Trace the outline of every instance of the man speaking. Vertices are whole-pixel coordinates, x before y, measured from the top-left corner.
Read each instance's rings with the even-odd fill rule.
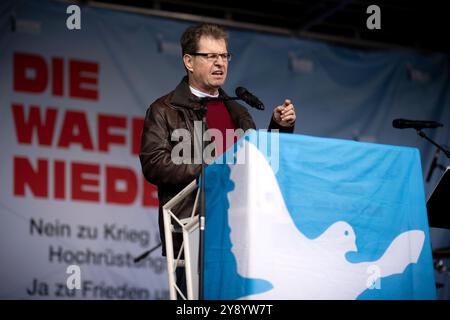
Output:
[[[182,57],[187,74],[174,90],[153,102],[147,110],[143,129],[140,154],[139,155],[144,176],[151,183],[157,186],[159,202],[159,226],[163,249],[163,255],[165,255],[164,236],[164,226],[162,212],[162,206],[201,174],[201,164],[187,163],[176,164],[171,157],[171,151],[178,142],[171,139],[173,132],[178,129],[185,129],[189,131],[193,140],[194,134],[194,121],[202,121],[202,98],[209,97],[228,97],[221,88],[225,82],[231,55],[228,51],[228,36],[224,29],[217,25],[211,24],[202,24],[187,28],[181,38]],[[254,121],[246,108],[234,101],[212,101],[207,104],[207,129],[217,129],[222,133],[222,137],[226,137],[226,129],[241,129],[245,131],[249,129],[256,129]],[[296,118],[294,107],[290,100],[286,99],[284,103],[274,108],[270,122],[269,130],[278,130],[282,132],[293,132]],[[195,194],[191,192],[173,211],[181,219],[189,217],[193,209]],[[182,239],[174,237],[174,253],[179,251]],[[219,149],[224,151],[235,142],[223,140],[223,144]],[[243,92],[241,87],[241,95],[249,92]]]

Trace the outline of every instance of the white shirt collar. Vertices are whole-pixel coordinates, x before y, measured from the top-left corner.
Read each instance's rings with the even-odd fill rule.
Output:
[[[218,97],[219,95],[220,94],[215,95],[211,95],[203,92],[196,89],[191,86],[189,86],[189,87],[191,91],[191,93],[200,98],[209,97],[213,98],[214,97]]]

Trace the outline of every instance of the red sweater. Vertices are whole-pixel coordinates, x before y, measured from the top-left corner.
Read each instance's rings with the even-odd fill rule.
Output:
[[[231,141],[226,141],[226,129],[236,129],[235,125],[224,103],[225,102],[209,102],[208,105],[207,117],[207,121],[208,129],[217,129],[221,132],[223,141],[222,142],[222,153],[218,148],[220,147],[216,145],[216,156],[218,156],[223,153],[237,141],[237,138],[231,139],[227,139]]]

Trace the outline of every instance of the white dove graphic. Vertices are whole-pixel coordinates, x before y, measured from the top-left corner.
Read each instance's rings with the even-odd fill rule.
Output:
[[[271,290],[258,294],[247,296],[242,299],[355,299],[370,286],[371,270],[376,270],[380,279],[390,275],[402,273],[409,264],[417,262],[424,244],[424,232],[419,230],[404,232],[397,236],[378,261],[350,263],[345,256],[348,252],[357,251],[355,234],[353,229],[347,222],[339,221],[331,225],[328,229],[315,239],[309,239],[297,229],[286,207],[274,173],[265,157],[253,144],[243,141],[236,155],[238,160],[245,156],[245,164],[232,165],[230,178],[234,183],[234,189],[227,195],[230,206],[228,213],[232,246],[231,250],[236,259],[238,272],[242,277],[266,279],[274,286]]]

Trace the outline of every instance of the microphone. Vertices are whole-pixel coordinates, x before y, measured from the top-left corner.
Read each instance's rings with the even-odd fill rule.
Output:
[[[134,263],[137,263],[144,259],[151,253],[161,246],[162,246],[162,243],[160,243],[151,249],[145,252],[138,257],[137,257],[133,259]]]
[[[235,91],[236,95],[250,106],[259,110],[263,110],[265,109],[264,105],[257,97],[252,94],[245,88],[241,87],[237,87]]]
[[[393,127],[399,129],[409,128],[413,128],[417,130],[420,130],[426,128],[434,128],[441,127],[444,125],[440,123],[435,121],[422,121],[416,120],[398,119],[394,119],[392,123]]]

